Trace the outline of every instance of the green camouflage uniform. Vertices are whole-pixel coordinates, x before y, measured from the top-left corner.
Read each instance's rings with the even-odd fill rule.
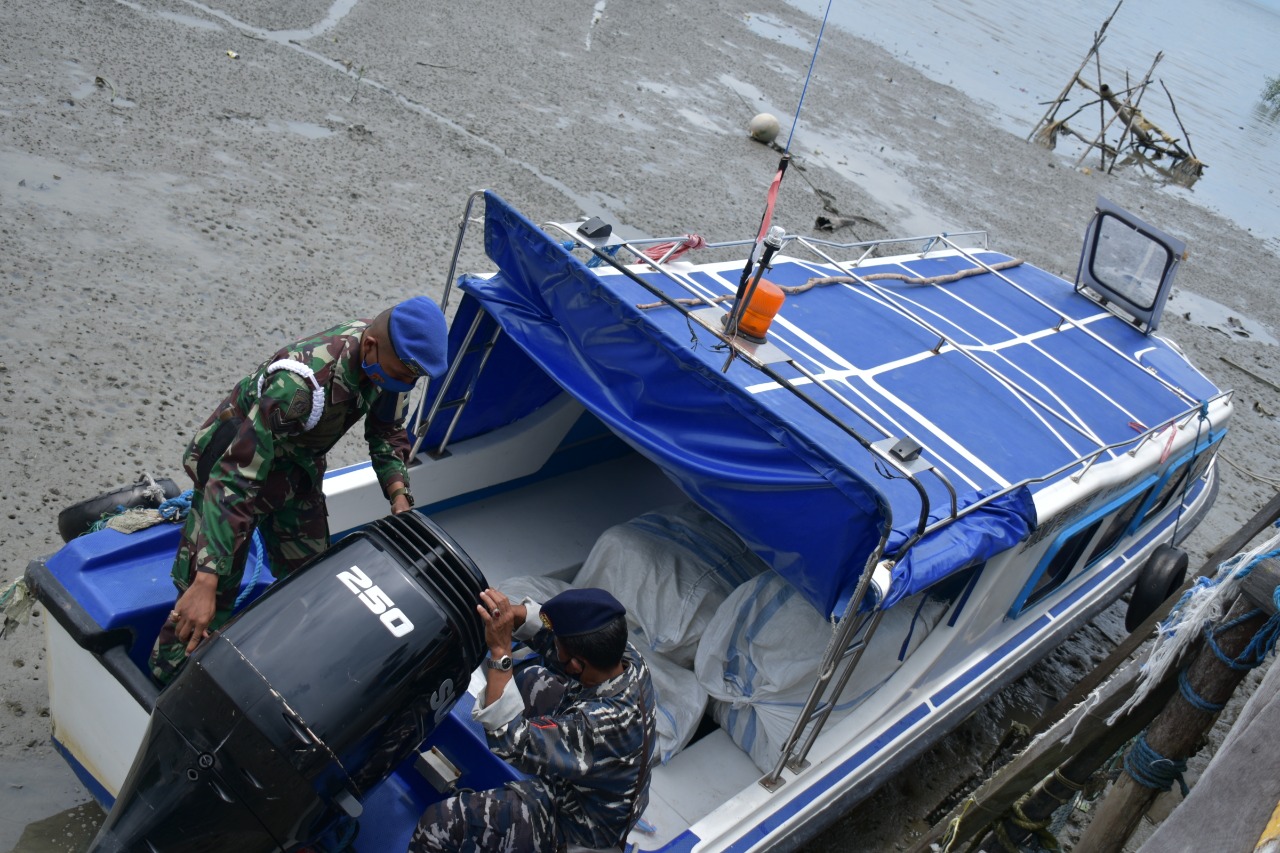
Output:
[[[253,532],[260,530],[273,577],[283,578],[328,546],[329,529],[322,487],[326,452],[363,416],[372,467],[385,493],[397,484],[408,485],[407,464],[411,450],[403,425],[409,395],[384,392],[368,380],[361,366],[360,339],[369,321],[352,321],[284,348],[238,384],[197,432],[184,456],[184,467],[196,486],[172,572],[180,597],[199,571],[218,574],[216,614],[208,629],[212,631],[228,621],[241,582]],[[186,658],[185,644],[177,639],[173,625],[166,621],[150,658],[154,678],[166,684]],[[308,366],[325,394],[323,411],[313,429],[303,430],[312,410],[312,385],[306,378],[283,369],[266,374],[269,366],[285,358]]]

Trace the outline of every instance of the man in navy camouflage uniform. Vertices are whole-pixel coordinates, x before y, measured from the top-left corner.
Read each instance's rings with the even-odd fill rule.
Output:
[[[354,320],[284,348],[239,383],[197,432],[184,456],[184,466],[194,483],[193,498],[172,571],[179,597],[157,640],[151,658],[152,675],[165,685],[204,637],[230,619],[255,529],[261,533],[273,577],[283,578],[329,546],[329,531],[322,485],[326,454],[362,416],[373,469],[394,513],[408,511],[412,504],[407,473],[410,445],[403,426],[409,392],[420,376],[440,377],[446,368],[447,327],[440,309],[426,297],[414,297],[383,312],[373,320]]]
[[[567,844],[618,849],[645,808],[655,741],[655,700],[647,665],[628,641],[624,607],[607,592],[597,589],[570,589],[539,606],[529,600],[513,605],[503,593],[490,589],[483,592],[478,610],[484,622],[489,653],[486,692],[472,713],[486,731],[490,749],[531,778],[507,783],[503,788],[462,794],[432,805],[423,814],[409,844],[410,853],[445,851],[502,851],[506,853],[553,853]],[[543,665],[526,666],[513,674],[510,651],[513,634],[542,655]]]

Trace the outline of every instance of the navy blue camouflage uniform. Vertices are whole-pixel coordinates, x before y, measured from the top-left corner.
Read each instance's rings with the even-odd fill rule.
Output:
[[[538,605],[525,601],[529,615],[515,635],[541,654],[544,664],[522,667],[499,700],[482,709],[478,703],[472,715],[484,725],[491,750],[530,777],[493,790],[460,794],[427,808],[410,841],[409,853],[444,851],[555,851],[567,843],[592,848],[618,848],[647,805],[649,772],[655,754],[655,700],[648,668],[639,653],[628,643],[623,658],[623,673],[601,684],[588,687],[561,671],[551,630],[540,629]]]

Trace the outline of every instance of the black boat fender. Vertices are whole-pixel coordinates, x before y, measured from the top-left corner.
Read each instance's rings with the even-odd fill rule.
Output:
[[[1132,591],[1125,618],[1126,631],[1133,632],[1170,596],[1183,584],[1187,571],[1189,558],[1186,552],[1166,542],[1158,546],[1141,569]]]
[[[126,509],[136,507],[158,508],[164,500],[178,496],[183,492],[175,482],[168,478],[154,479],[144,473],[136,483],[80,502],[66,508],[59,513],[57,521],[59,533],[65,543],[87,532],[105,513],[112,513],[122,506]]]

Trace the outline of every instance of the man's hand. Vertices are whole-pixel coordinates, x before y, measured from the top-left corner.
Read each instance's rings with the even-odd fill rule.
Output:
[[[481,593],[477,610],[485,626],[485,640],[492,656],[499,657],[510,653],[513,634],[516,627],[523,624],[527,616],[527,608],[522,604],[513,604],[506,595],[496,589],[488,588]]]
[[[482,591],[477,609],[485,626],[485,638],[491,657],[495,660],[510,654],[514,629],[518,625],[522,625],[527,617],[527,608],[522,604],[512,604],[506,595],[497,590],[490,588]],[[512,670],[502,671],[486,668],[486,690],[484,704],[485,708],[497,701],[513,677]]]
[[[405,494],[399,494],[391,501],[391,512],[393,515],[409,511],[411,506]]]
[[[187,643],[186,651],[189,655],[196,649],[200,642],[208,636],[207,629],[215,614],[218,576],[212,573],[197,572],[193,581],[185,592],[179,598],[171,615],[178,639]]]

